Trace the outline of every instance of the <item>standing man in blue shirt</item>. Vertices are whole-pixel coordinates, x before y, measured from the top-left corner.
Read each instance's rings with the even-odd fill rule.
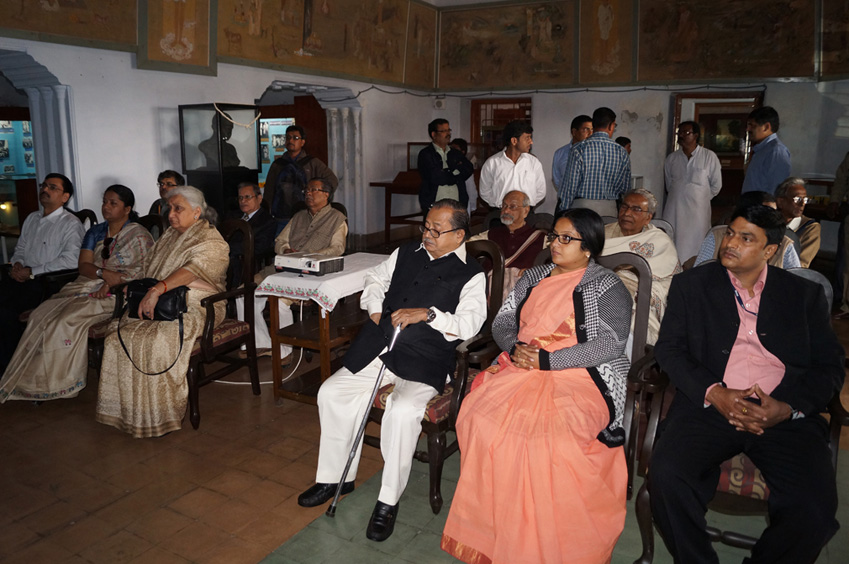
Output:
[[[617,216],[617,199],[630,188],[631,178],[630,158],[626,150],[612,139],[616,124],[616,114],[610,108],[600,107],[594,111],[592,119],[593,133],[590,137],[572,148],[562,185],[558,191],[560,210],[581,207],[591,209],[602,215]]]
[[[769,105],[753,110],[749,115],[747,121],[747,129],[751,143],[753,144],[751,157],[745,175],[742,192],[757,191],[764,191],[774,195],[777,186],[790,175],[791,161],[789,149],[777,138],[780,123],[777,111]]]
[[[569,143],[559,148],[554,154],[552,168],[552,179],[554,184],[555,190],[559,192],[564,178],[570,152],[573,147],[593,134],[592,119],[589,115],[579,115],[572,120],[570,129],[572,138]]]

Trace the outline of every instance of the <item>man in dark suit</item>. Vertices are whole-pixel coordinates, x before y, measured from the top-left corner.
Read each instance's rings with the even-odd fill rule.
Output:
[[[459,201],[463,207],[467,207],[469,197],[466,190],[465,181],[474,173],[474,167],[464,154],[457,150],[448,146],[451,138],[451,131],[449,122],[439,117],[428,124],[428,132],[433,142],[420,151],[418,156],[417,167],[422,180],[419,195],[420,206],[425,216],[434,202],[447,198]]]
[[[276,223],[262,203],[263,197],[261,189],[255,184],[247,182],[239,183],[238,193],[239,213],[234,213],[231,217],[237,219],[245,219],[249,224],[254,236],[254,251],[255,261],[273,251]],[[241,238],[235,238],[230,244],[230,258],[234,280],[236,286],[241,285],[241,264],[237,256],[241,253]]]
[[[784,235],[785,225],[780,212],[758,205],[736,210],[720,245],[719,260],[673,277],[655,356],[677,389],[649,466],[652,514],[676,563],[719,563],[704,527],[706,506],[716,491],[721,462],[743,451],[762,472],[770,491],[769,503],[770,523],[746,561],[754,563],[811,563],[840,526],[835,519],[837,503],[835,476],[827,441],[827,428],[820,414],[842,386],[844,352],[829,324],[829,310],[822,287],[767,263]]]

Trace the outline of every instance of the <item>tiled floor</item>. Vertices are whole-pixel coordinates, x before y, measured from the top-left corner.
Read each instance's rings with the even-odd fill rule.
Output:
[[[342,500],[334,520],[324,516],[325,506],[306,510],[296,505],[297,494],[313,482],[319,433],[316,407],[286,401],[276,407],[266,384],[260,397],[253,396],[248,386],[213,384],[201,389],[201,427],[195,432],[186,419],[183,429],[158,439],[138,440],[94,421],[97,378],[90,375],[89,386],[77,399],[48,402],[37,407],[27,402],[9,402],[0,406],[0,563],[27,563],[219,562],[228,564],[268,562],[370,562],[449,562],[454,561],[439,550],[439,538],[459,468],[457,455],[447,460],[443,486],[447,508],[433,517],[426,500],[427,476],[425,465],[414,463],[414,472],[404,497],[395,534],[385,544],[368,541],[363,534],[379,488],[378,479],[368,481],[382,466],[378,450],[365,447],[356,491]],[[849,457],[843,452],[839,472],[841,529],[818,562],[849,563]],[[612,562],[631,562],[639,553],[639,539],[632,508]],[[722,548],[722,562],[739,562],[744,552]],[[849,343],[849,320],[836,324],[844,343]],[[270,359],[259,359],[262,379],[270,380]],[[656,562],[671,561],[660,542]],[[747,526],[758,526],[759,520],[737,518]],[[844,432],[844,450],[849,440],[849,431]]]

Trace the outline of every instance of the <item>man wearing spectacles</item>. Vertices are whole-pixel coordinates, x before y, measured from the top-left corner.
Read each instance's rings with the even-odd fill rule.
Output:
[[[347,219],[343,213],[329,205],[332,190],[330,184],[320,179],[313,179],[308,182],[302,195],[305,199],[306,209],[297,212],[274,240],[274,252],[279,255],[300,252],[319,254],[327,256],[341,256],[345,252],[348,230]],[[271,339],[266,323],[255,323],[255,343],[259,355],[270,355]],[[294,302],[284,298],[278,299],[280,328],[293,324],[293,316],[290,307]],[[262,312],[267,302],[267,297],[257,296],[254,300],[254,312]],[[270,266],[257,275],[256,281],[260,283],[267,276],[275,273],[274,267]],[[281,358],[285,358],[284,365],[291,361],[285,357],[290,355],[292,348],[284,345],[281,349]],[[242,320],[243,310],[241,301],[237,299],[237,313]],[[264,319],[258,315],[257,320]]]
[[[356,431],[363,417],[382,362],[387,366],[382,383],[396,386],[387,400],[381,428],[381,450],[384,460],[381,489],[365,535],[371,540],[383,541],[392,534],[398,510],[398,502],[407,484],[426,406],[435,395],[443,391],[448,374],[454,370],[455,347],[463,340],[476,335],[485,321],[486,311],[485,277],[476,260],[467,256],[464,242],[468,234],[468,212],[457,200],[440,200],[431,207],[425,221],[421,243],[407,244],[394,251],[386,261],[366,274],[361,306],[369,313],[372,322],[366,322],[344,358],[343,367],[321,385],[318,395],[321,435],[315,484],[298,497],[299,506],[312,507],[328,502],[333,496],[346,464]],[[353,491],[359,457],[353,461],[342,493]],[[386,352],[394,327],[402,326],[392,351]]]
[[[167,193],[172,189],[176,187],[185,185],[184,177],[178,172],[173,170],[167,170],[160,172],[157,178],[157,185],[160,197],[151,206],[148,214],[152,214],[161,215],[167,219],[169,211],[167,200]]]
[[[616,214],[616,200],[631,187],[631,168],[629,154],[612,139],[616,126],[616,115],[610,108],[600,107],[595,110],[592,117],[593,133],[590,137],[573,148],[570,154],[563,182],[558,192],[561,210],[579,207],[591,209],[602,215],[612,216]]]
[[[5,369],[15,350],[25,327],[18,319],[20,314],[39,305],[43,299],[56,292],[60,288],[48,286],[42,274],[68,269],[77,268],[80,250],[85,230],[83,225],[65,206],[73,195],[74,189],[72,181],[62,174],[52,173],[46,176],[39,189],[39,202],[42,210],[29,214],[24,221],[15,251],[10,260],[12,266],[0,280],[0,374]]]
[[[546,197],[546,182],[542,166],[538,158],[531,154],[533,143],[533,128],[528,122],[517,120],[506,124],[502,134],[503,150],[489,157],[484,164],[481,171],[479,189],[481,198],[493,208],[499,208],[506,194],[515,190],[521,191],[528,196],[531,206],[535,206]]]
[[[664,164],[664,175],[666,188],[668,195],[662,217],[673,226],[675,243],[679,253],[679,261],[684,262],[697,254],[705,234],[711,227],[711,200],[721,191],[722,183],[720,162],[716,154],[700,145],[700,126],[695,121],[684,121],[679,126],[677,132],[677,142],[680,148],[668,156]]]
[[[504,300],[526,269],[534,265],[535,259],[543,248],[545,231],[539,229],[527,222],[530,211],[530,201],[526,194],[519,191],[511,191],[504,198],[501,205],[501,213],[500,218],[501,224],[472,237],[469,241],[487,239],[497,244],[505,257],[505,269],[503,295],[499,298]],[[487,263],[483,266],[489,275],[491,266]]]
[[[675,244],[666,233],[651,223],[657,208],[657,201],[652,193],[644,189],[635,189],[626,193],[620,206],[616,222],[608,223],[605,227],[605,243],[602,256],[622,252],[630,252],[643,257],[649,264],[652,276],[651,291],[651,303],[647,339],[648,345],[656,342],[665,310],[668,291],[673,276],[682,272]],[[633,298],[636,296],[639,279],[627,267],[616,271]],[[636,312],[636,299],[633,299],[633,307]],[[633,334],[634,314],[631,329]],[[630,351],[630,345],[625,349]]]
[[[243,182],[238,185],[238,199],[239,211],[231,214],[229,219],[240,219],[247,221],[253,233],[255,261],[258,261],[271,253],[273,249],[276,223],[263,205],[263,194],[258,185],[250,182]],[[233,287],[238,287],[243,281],[241,280],[242,268],[240,259],[242,244],[241,237],[237,235],[230,242],[230,260],[233,279]]]
[[[304,201],[303,191],[309,181],[315,179],[324,180],[334,192],[338,186],[338,178],[330,168],[318,158],[307,154],[304,148],[306,141],[306,134],[303,126],[291,125],[286,129],[285,140],[286,153],[272,162],[266,177],[264,187],[265,199],[270,205],[270,213],[278,222],[276,235],[280,233],[293,215],[293,207],[297,202]]]
[[[799,259],[802,267],[807,268],[816,256],[820,248],[821,242],[821,226],[819,222],[803,215],[808,199],[805,180],[798,177],[788,177],[777,188],[775,194],[778,208],[787,223],[787,228],[795,232],[799,239],[800,246]]]
[[[428,132],[432,142],[418,153],[417,166],[421,179],[419,198],[421,208],[424,216],[435,201],[447,198],[456,200],[467,207],[469,198],[465,182],[474,173],[474,167],[464,154],[449,146],[452,131],[447,120],[438,117],[428,124]]]

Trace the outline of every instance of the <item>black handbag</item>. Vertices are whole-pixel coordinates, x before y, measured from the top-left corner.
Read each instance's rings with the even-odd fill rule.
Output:
[[[128,358],[136,369],[140,372],[147,375],[157,375],[165,373],[175,365],[182,351],[184,337],[183,314],[188,311],[186,297],[189,290],[188,286],[181,286],[163,293],[160,297],[155,307],[153,321],[170,321],[179,320],[179,330],[180,348],[174,361],[165,369],[159,372],[148,372],[139,368],[132,358],[121,336],[121,323],[124,311],[121,312],[117,330],[119,342]],[[142,300],[150,288],[160,282],[152,277],[138,280],[133,280],[126,285],[126,301],[125,310],[128,310],[128,318],[139,319],[138,310]]]

